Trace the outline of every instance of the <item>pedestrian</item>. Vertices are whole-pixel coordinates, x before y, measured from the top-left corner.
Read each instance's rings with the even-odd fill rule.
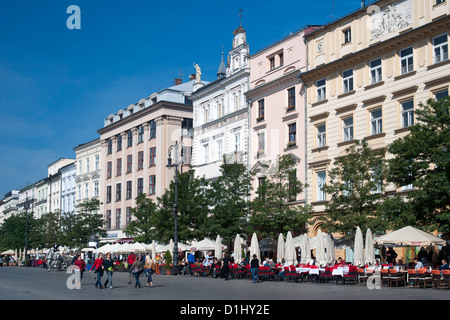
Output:
[[[390,247],[388,251],[386,253],[386,260],[388,264],[395,264],[396,258],[397,258],[397,254],[394,250],[393,247]]]
[[[196,260],[194,255],[191,250],[188,256],[188,267],[189,265],[188,269],[191,276],[193,275],[192,269],[191,266],[193,264],[195,264]]]
[[[85,262],[81,257],[81,255],[77,255],[77,260],[73,263],[75,267],[75,272],[77,283],[78,281],[77,285],[81,288],[81,279],[82,281],[84,271],[86,267],[86,263]]]
[[[136,259],[136,257],[132,252],[128,257],[127,259],[128,267],[129,276],[131,277],[132,276],[131,271],[131,267],[135,261]]]
[[[104,269],[106,273],[107,277],[107,279],[104,285],[105,289],[109,283],[109,289],[113,289],[112,276],[113,276],[114,268],[114,262],[111,257],[111,253],[107,253],[106,256],[106,258],[103,263]]]
[[[93,271],[91,270],[96,270],[93,272],[97,274],[97,280],[95,284],[95,287],[98,288],[103,289],[103,284],[102,286],[101,278],[103,275],[103,255],[101,252],[98,257],[94,262],[89,272]]]
[[[143,262],[140,256],[138,256],[132,265],[130,269],[130,271],[134,273],[135,279],[135,288],[137,287],[141,288],[141,283],[140,285],[139,277],[143,269]]]
[[[151,288],[152,286],[153,288],[153,283],[152,279],[154,264],[153,260],[147,255],[145,259],[145,261],[144,268],[148,278],[146,286],[148,287],[150,283]]]
[[[229,280],[228,278],[230,271],[230,259],[228,254],[225,254],[221,264],[222,272],[224,276],[226,281]]]
[[[426,252],[424,247],[421,247],[421,248],[418,254],[418,257],[422,264],[426,264],[427,262],[428,257],[428,253]]]
[[[253,258],[250,263],[251,267],[251,272],[253,280],[253,283],[259,282],[257,273],[259,268],[259,260],[256,255],[257,254],[253,254]]]

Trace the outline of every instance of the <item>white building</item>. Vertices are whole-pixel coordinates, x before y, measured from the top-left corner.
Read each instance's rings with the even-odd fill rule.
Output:
[[[60,211],[63,213],[70,213],[75,212],[75,195],[76,185],[75,181],[76,175],[76,166],[75,161],[65,166],[60,169],[61,175],[61,192]]]
[[[4,220],[8,218],[12,215],[18,213],[18,208],[17,208],[19,197],[19,191],[17,190],[11,190],[10,192],[6,193],[2,201],[1,202],[0,221],[0,225]]]
[[[74,159],[70,159],[60,158],[60,159],[48,165],[49,192],[48,195],[48,212],[55,212],[61,209],[60,202],[61,204],[61,173],[60,169],[63,167],[72,163],[76,160]]]
[[[76,205],[75,212],[78,213],[77,206],[86,201],[94,199],[99,199],[100,195],[100,177],[101,172],[100,168],[101,154],[101,146],[100,139],[95,139],[95,140],[82,144],[74,148],[76,156],[76,176],[75,180],[76,184],[76,194],[75,198]]]
[[[35,191],[36,200],[35,205],[35,210],[34,214],[36,219],[37,219],[41,218],[44,214],[48,213],[49,203],[48,201],[49,197],[49,192],[50,186],[48,177],[36,182],[35,186],[36,190]]]
[[[228,55],[228,61],[226,69],[222,56],[222,60],[217,74],[218,78],[207,84],[197,83],[191,96],[194,109],[194,137],[192,163],[197,176],[203,176],[207,179],[212,179],[220,175],[220,167],[223,162],[223,157],[226,156],[228,162],[235,162],[242,163],[249,167],[249,107],[244,94],[249,88],[250,65],[249,56],[249,46],[246,41],[246,31],[241,26],[234,31],[233,46]]]

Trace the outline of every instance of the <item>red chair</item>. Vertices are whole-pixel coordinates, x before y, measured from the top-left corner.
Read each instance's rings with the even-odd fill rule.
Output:
[[[250,265],[246,265],[245,268],[245,272],[246,278],[250,279],[254,278],[253,277],[251,273],[251,267]]]
[[[327,284],[331,279],[332,281],[332,271],[331,267],[325,267],[325,271],[323,273],[321,272],[319,276],[319,283],[321,283],[321,280],[324,279]]]
[[[297,273],[296,269],[293,265],[289,266],[290,274],[291,278],[295,281],[293,282],[297,282],[297,280],[301,278],[301,274]]]
[[[357,266],[349,266],[349,271],[348,273],[343,275],[343,283],[345,286],[345,282],[355,283],[355,285],[358,281],[358,270]]]

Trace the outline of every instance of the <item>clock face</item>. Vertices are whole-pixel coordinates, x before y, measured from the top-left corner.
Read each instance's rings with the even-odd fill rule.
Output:
[[[323,48],[323,42],[319,42],[317,46],[318,52],[322,52]]]

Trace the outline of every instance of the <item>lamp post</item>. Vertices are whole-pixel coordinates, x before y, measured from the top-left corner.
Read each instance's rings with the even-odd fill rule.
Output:
[[[179,145],[177,140],[175,144],[169,147],[168,155],[169,155],[168,159],[168,163],[166,167],[169,168],[173,167],[175,170],[175,191],[173,208],[174,222],[175,226],[174,235],[173,260],[174,267],[178,267],[178,240],[177,219],[178,213],[177,209],[178,203],[177,193],[178,177],[178,166],[183,164],[183,149],[184,145],[181,141]],[[173,150],[174,156],[173,161],[171,156]]]

